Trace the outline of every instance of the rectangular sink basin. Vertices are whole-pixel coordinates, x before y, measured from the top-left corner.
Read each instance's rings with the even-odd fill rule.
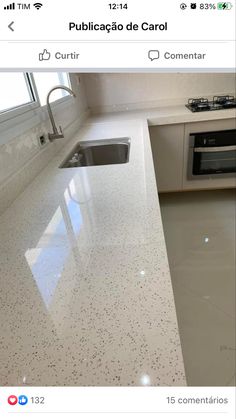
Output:
[[[60,166],[60,168],[67,168],[102,165],[121,164],[127,163],[129,160],[130,144],[130,140],[127,136],[123,138],[118,138],[102,140],[90,141],[86,141],[78,143],[76,145],[63,162]]]

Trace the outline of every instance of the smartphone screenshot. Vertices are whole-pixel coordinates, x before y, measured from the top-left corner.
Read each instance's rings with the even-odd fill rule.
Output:
[[[112,2],[108,0],[26,1],[0,0],[0,418],[26,419],[203,419],[235,419],[236,339],[236,287],[236,76],[235,1],[225,2],[132,0]]]

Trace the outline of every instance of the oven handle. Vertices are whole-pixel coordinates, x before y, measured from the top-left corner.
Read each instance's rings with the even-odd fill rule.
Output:
[[[214,153],[212,152],[229,151],[236,151],[236,145],[232,145],[232,146],[212,147],[198,147],[194,148],[194,152],[199,153],[210,152]]]

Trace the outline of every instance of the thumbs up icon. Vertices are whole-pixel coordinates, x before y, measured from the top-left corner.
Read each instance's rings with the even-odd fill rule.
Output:
[[[39,53],[39,61],[49,60],[51,57],[51,53],[46,49],[44,49],[42,53]]]
[[[21,395],[20,397],[19,395],[18,402],[19,404],[23,406],[24,406],[28,403],[28,399],[27,396],[23,395]]]

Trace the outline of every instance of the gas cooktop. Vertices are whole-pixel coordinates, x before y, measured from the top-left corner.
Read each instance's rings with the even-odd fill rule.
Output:
[[[226,96],[214,96],[212,101],[209,100],[205,98],[192,98],[188,100],[188,104],[184,105],[193,112],[211,111],[216,110],[222,110],[226,109],[235,108],[236,106],[236,98],[233,96],[228,95]]]

